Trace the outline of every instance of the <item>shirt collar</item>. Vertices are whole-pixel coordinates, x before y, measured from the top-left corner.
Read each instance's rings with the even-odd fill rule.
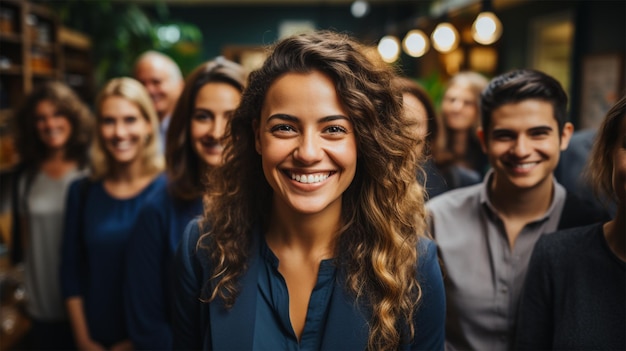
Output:
[[[556,180],[553,176],[553,196],[552,201],[548,209],[542,217],[537,219],[536,221],[542,221],[547,219],[555,213],[560,214],[559,209],[562,209],[565,201],[566,191]],[[494,173],[493,169],[490,169],[486,174],[483,180],[479,198],[480,203],[490,216],[498,217],[498,211],[489,198],[489,186],[493,177]]]

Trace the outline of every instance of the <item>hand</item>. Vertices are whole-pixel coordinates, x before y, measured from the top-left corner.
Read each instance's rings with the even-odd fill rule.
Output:
[[[78,350],[85,351],[106,351],[106,348],[105,348],[100,344],[91,339],[87,339],[76,343],[78,344],[77,345]]]
[[[132,343],[130,340],[126,339],[115,344],[111,347],[110,351],[130,351],[134,350]]]

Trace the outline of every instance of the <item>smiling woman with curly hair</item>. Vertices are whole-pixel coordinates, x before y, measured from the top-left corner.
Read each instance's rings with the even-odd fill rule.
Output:
[[[418,143],[403,112],[401,96],[392,88],[393,70],[367,60],[362,46],[346,36],[330,32],[318,32],[289,37],[275,44],[263,66],[251,74],[239,108],[232,119],[224,166],[213,171],[203,220],[189,223],[177,255],[174,347],[184,349],[367,349],[374,350],[417,349],[442,349],[445,305],[441,273],[437,262],[435,245],[422,234],[425,228],[423,190],[414,177],[419,158]]]

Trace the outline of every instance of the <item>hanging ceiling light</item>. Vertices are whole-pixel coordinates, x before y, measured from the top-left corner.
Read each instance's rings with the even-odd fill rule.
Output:
[[[394,62],[398,59],[400,51],[400,45],[399,41],[395,36],[387,35],[380,39],[378,46],[378,51],[381,57],[385,62],[390,63]]]
[[[364,0],[357,0],[352,3],[351,8],[351,13],[355,18],[359,18],[363,17],[369,13],[369,11],[370,7],[368,2]]]
[[[494,43],[499,39],[502,33],[502,23],[492,11],[492,7],[491,0],[482,0],[481,12],[480,13],[475,20],[472,26],[472,35],[474,40],[480,44],[487,45]]]
[[[447,22],[443,22],[438,24],[435,29],[431,35],[432,43],[433,47],[438,51],[442,53],[446,53],[450,52],[454,50],[458,47],[459,41],[459,34],[455,27],[451,24]]]
[[[429,43],[427,35],[421,30],[416,29],[408,32],[404,38],[402,44],[403,49],[409,56],[416,57],[420,57],[424,55],[429,49]]]
[[[492,12],[481,12],[477,17],[472,26],[472,35],[475,41],[481,44],[488,45],[493,43],[497,41],[500,37],[502,33],[502,24],[495,14]]]

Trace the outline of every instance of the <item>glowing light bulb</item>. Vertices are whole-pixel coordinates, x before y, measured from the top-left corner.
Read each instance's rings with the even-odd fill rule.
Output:
[[[477,17],[472,26],[472,35],[475,41],[479,43],[484,45],[488,45],[493,43],[499,39],[502,33],[502,24],[495,14],[491,12],[481,12]]]
[[[441,23],[436,27],[431,36],[433,43],[433,47],[438,51],[443,53],[447,53],[452,51],[458,47],[459,41],[459,36],[458,32],[455,27],[451,24],[446,22],[447,23]]]
[[[407,34],[403,40],[402,45],[405,52],[409,55],[413,57],[420,57],[424,55],[429,49],[429,45],[428,38],[424,32],[420,30],[410,30]]]
[[[378,51],[381,57],[385,62],[390,63],[394,62],[398,59],[400,51],[400,45],[399,41],[396,37],[392,36],[384,36],[379,42],[378,47]]]
[[[363,0],[357,0],[352,3],[351,8],[351,12],[354,17],[359,18],[363,17],[368,14],[369,10],[369,4],[367,1]]]

